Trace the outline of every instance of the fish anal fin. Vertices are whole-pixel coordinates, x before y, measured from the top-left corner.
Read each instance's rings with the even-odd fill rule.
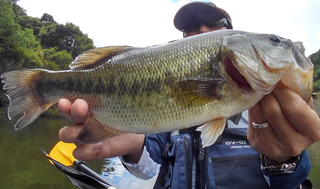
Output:
[[[84,126],[84,128],[78,137],[78,140],[82,143],[88,144],[92,143],[96,143],[105,140],[106,138],[110,138],[121,134],[122,133],[118,131],[104,125],[92,117],[89,117],[85,123]]]
[[[107,60],[111,58],[115,55],[123,51],[128,48],[131,48],[128,46],[107,46],[109,47],[104,47],[92,49],[85,52],[77,57],[76,58],[69,66],[72,70],[82,70],[95,68],[102,65],[107,62]]]
[[[201,106],[213,101],[221,98],[221,95],[220,90],[225,82],[224,79],[220,78],[191,78],[189,79],[180,81],[173,85],[172,90],[172,94],[173,98],[177,100],[181,104],[188,107],[191,106]]]
[[[222,133],[224,130],[227,119],[225,118],[220,118],[209,121],[200,127],[196,129],[198,130],[196,131],[201,131],[202,146],[205,147],[211,146],[211,145],[215,143],[215,142]]]

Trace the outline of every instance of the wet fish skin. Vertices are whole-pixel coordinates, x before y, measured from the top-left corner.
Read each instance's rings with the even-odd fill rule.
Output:
[[[66,98],[72,101],[79,98],[86,100],[89,105],[90,116],[86,123],[83,132],[79,135],[79,140],[85,143],[93,143],[125,132],[142,133],[146,134],[164,132],[191,127],[197,125],[205,124],[199,129],[202,133],[203,145],[208,146],[213,143],[223,130],[227,118],[243,111],[253,106],[266,94],[270,93],[281,78],[286,75],[284,82],[288,87],[292,88],[307,101],[312,87],[312,63],[304,56],[302,44],[294,43],[287,39],[270,34],[257,34],[233,30],[208,33],[191,37],[167,44],[144,48],[122,47],[105,47],[91,50],[81,55],[70,65],[71,69],[59,72],[40,69],[22,70],[7,72],[1,75],[2,80],[6,94],[10,101],[8,112],[9,119],[18,116],[22,116],[15,124],[16,129],[23,128],[29,124],[48,108],[62,98]]]

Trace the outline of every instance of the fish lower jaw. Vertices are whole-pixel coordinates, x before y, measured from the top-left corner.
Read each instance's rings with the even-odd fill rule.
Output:
[[[239,90],[247,93],[248,92],[254,91],[254,90],[248,82],[242,82],[231,76],[231,78],[232,80],[239,89]]]
[[[249,92],[254,91],[257,93],[261,95],[265,95],[268,94],[274,89],[275,85],[267,84],[269,83],[264,82],[264,80],[260,78],[257,78],[255,75],[248,72],[246,72],[245,75],[242,75],[237,77],[233,75],[230,75],[230,77],[235,84],[239,89],[240,90],[246,93],[251,93]]]
[[[241,73],[229,57],[227,57],[224,62],[225,62],[225,70],[233,82],[237,85],[239,89],[245,91],[249,91],[253,90],[248,81],[246,77],[243,75]]]

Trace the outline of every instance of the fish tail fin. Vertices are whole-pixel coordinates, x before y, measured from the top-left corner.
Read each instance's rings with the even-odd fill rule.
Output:
[[[28,125],[41,115],[45,111],[55,103],[46,103],[35,93],[33,88],[37,79],[39,75],[44,70],[36,69],[34,70],[21,70],[6,72],[1,75],[2,81],[4,84],[3,89],[8,91],[4,94],[9,98],[8,117],[10,120],[16,116],[21,115],[20,119],[15,123],[14,128],[17,130],[22,128]]]

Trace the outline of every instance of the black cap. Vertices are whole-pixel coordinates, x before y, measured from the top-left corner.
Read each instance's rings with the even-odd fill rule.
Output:
[[[206,2],[192,2],[185,5],[179,9],[174,18],[174,25],[178,30],[182,31],[188,23],[188,21],[192,19],[195,16],[200,14],[204,14],[208,13],[208,14],[216,16],[217,20],[219,20],[223,18],[227,18],[228,24],[227,28],[229,29],[233,29],[231,18],[229,14],[226,11],[222,9],[217,7],[214,3]]]

